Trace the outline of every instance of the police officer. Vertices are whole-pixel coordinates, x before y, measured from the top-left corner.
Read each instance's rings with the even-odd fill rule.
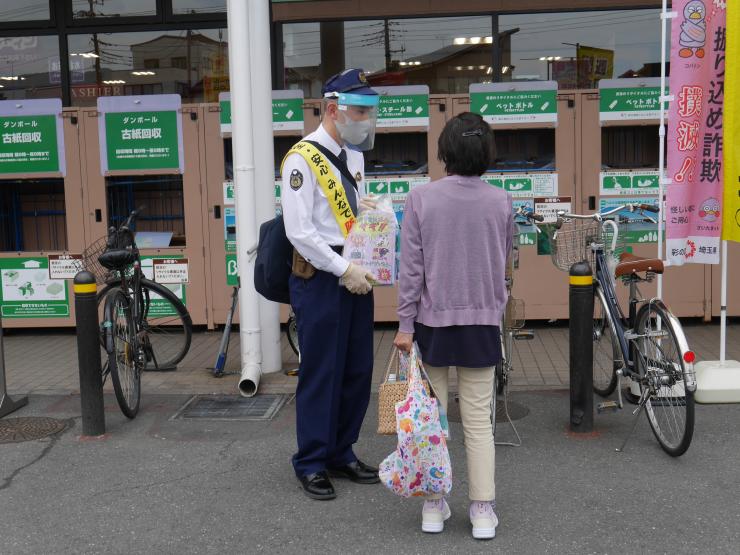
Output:
[[[347,261],[341,257],[344,236],[336,215],[323,191],[316,171],[300,153],[290,153],[284,161],[282,171],[283,189],[281,202],[287,237],[295,248],[293,274],[290,279],[291,303],[296,316],[301,357],[296,398],[298,452],[291,458],[295,472],[306,495],[319,500],[334,499],[336,495],[330,476],[347,478],[357,483],[370,484],[379,482],[377,469],[358,460],[352,447],[357,440],[369,401],[373,366],[373,330],[374,308],[370,272],[358,265]],[[361,189],[364,172],[363,150],[372,149],[379,96],[368,84],[362,70],[349,69],[330,78],[323,87],[324,114],[321,126],[303,139],[317,142],[339,159],[329,165],[338,181],[340,177],[353,214],[373,206],[372,199],[362,199],[359,191],[346,176],[347,170]],[[296,270],[296,256],[304,269],[308,266],[309,273]],[[345,165],[345,176],[339,166]]]

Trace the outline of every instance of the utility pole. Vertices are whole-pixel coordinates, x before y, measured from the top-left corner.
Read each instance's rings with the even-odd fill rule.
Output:
[[[192,32],[189,28],[186,33],[186,46],[187,58],[186,62],[187,66],[187,76],[188,92],[188,96],[192,102],[191,93],[191,42]]]
[[[385,57],[385,69],[387,72],[391,70],[391,57],[390,42],[389,23],[388,19],[384,19],[384,35]]]
[[[95,56],[95,63],[96,85],[96,97],[99,96],[100,88],[102,82],[101,79],[100,51],[99,46],[98,37],[97,33],[93,33],[93,48]],[[93,5],[95,0],[89,0],[89,17],[93,18],[95,15],[95,13]]]

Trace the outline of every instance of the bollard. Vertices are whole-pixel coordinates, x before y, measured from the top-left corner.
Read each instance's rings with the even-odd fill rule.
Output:
[[[591,433],[593,428],[593,279],[590,265],[584,261],[572,265],[570,269],[569,304],[570,406],[570,431],[580,433]]]
[[[74,277],[74,284],[78,357],[80,381],[80,388],[82,419],[82,436],[99,436],[105,433],[104,405],[100,353],[100,331],[98,319],[97,295],[97,288],[94,275],[86,271],[81,271]]]

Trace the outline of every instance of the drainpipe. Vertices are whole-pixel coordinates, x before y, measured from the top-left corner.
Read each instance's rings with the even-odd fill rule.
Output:
[[[239,304],[241,355],[241,374],[239,389],[243,396],[253,396],[256,392],[260,382],[262,359],[259,296],[253,286],[254,258],[247,253],[257,245],[257,233],[255,203],[255,175],[252,127],[252,102],[249,30],[249,2],[242,0],[227,0],[227,18],[229,33],[228,47],[229,51],[230,86],[232,113],[232,141],[237,231],[237,258],[242,287]]]
[[[261,223],[275,218],[275,193],[274,186],[275,176],[274,143],[272,123],[272,73],[270,47],[271,41],[270,0],[246,0],[249,7],[249,25],[248,34],[251,69],[252,81],[252,127],[255,167],[256,221],[258,230]],[[261,326],[262,372],[268,373],[282,370],[281,335],[279,317],[279,304],[259,296],[259,309]]]

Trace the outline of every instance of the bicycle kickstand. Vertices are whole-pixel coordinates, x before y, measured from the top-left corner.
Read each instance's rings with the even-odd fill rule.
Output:
[[[648,394],[649,394],[648,388],[644,388],[638,401],[638,406],[633,412],[634,417],[632,426],[629,433],[627,434],[621,447],[616,449],[617,452],[623,453],[627,443],[636,428],[637,423],[639,419],[640,414],[644,407],[646,403]]]

